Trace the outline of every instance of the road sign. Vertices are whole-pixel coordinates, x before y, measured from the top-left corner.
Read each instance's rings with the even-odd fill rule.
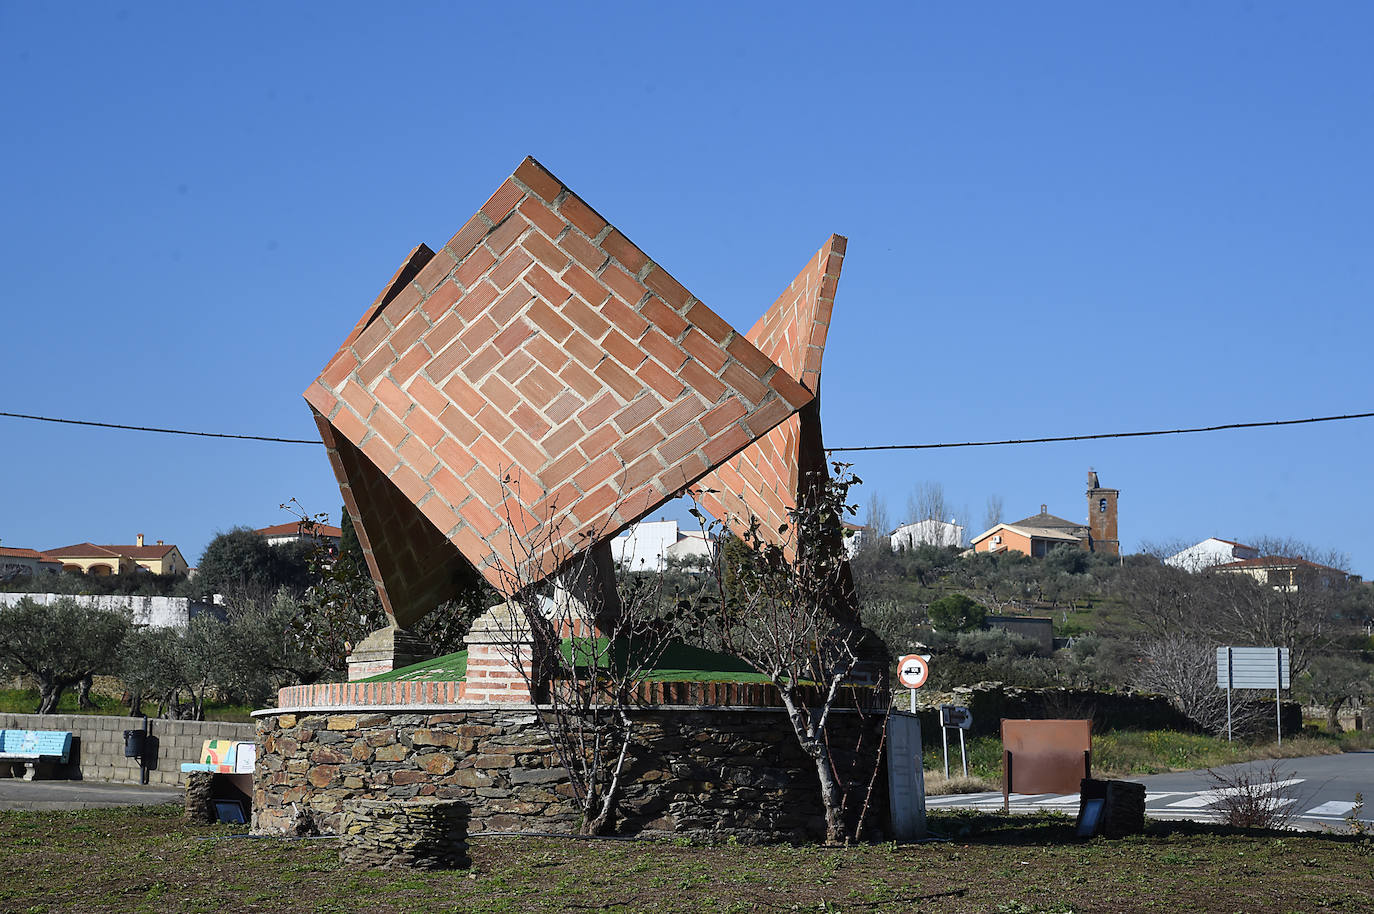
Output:
[[[970,710],[966,707],[943,704],[939,707],[941,711],[942,726],[966,730],[971,727],[972,717]]]
[[[919,689],[925,684],[929,675],[929,655],[910,654],[902,657],[898,663],[898,679],[901,684],[910,689]]]
[[[1218,688],[1268,689],[1290,688],[1290,660],[1288,648],[1272,647],[1218,647],[1216,651]]]

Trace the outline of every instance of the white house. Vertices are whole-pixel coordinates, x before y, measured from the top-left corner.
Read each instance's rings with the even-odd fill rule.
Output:
[[[611,541],[612,555],[618,565],[633,571],[662,571],[669,561],[676,559],[708,558],[711,553],[711,545],[703,531],[682,531],[675,520],[641,521]]]
[[[1211,537],[1164,559],[1164,564],[1194,572],[1220,565],[1227,564],[1258,557],[1258,552],[1254,547],[1213,537]]]
[[[964,527],[953,522],[944,522],[932,519],[927,519],[901,525],[891,535],[891,548],[895,551],[914,548],[923,545],[948,546],[961,546],[964,540]]]

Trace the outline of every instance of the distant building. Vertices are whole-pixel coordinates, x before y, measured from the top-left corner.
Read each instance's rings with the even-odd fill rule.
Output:
[[[1214,537],[1213,536],[1163,559],[1163,564],[1193,572],[1216,566],[1258,557],[1258,550],[1251,546]]]
[[[922,545],[931,545],[943,547],[963,545],[964,527],[953,522],[947,522],[931,519],[900,525],[890,536],[892,551],[915,548]]]
[[[342,533],[341,528],[325,524],[308,525],[305,521],[296,521],[258,529],[254,532],[266,539],[269,545],[279,545],[296,542],[329,542],[336,550],[340,545]]]
[[[20,577],[35,577],[41,573],[58,573],[62,568],[61,562],[51,558],[39,551],[27,548],[0,546],[0,582],[10,581]]]
[[[977,552],[990,553],[1013,551],[1040,558],[1053,548],[1062,545],[1073,545],[1088,551],[1115,556],[1120,554],[1118,523],[1118,508],[1119,490],[1101,487],[1096,471],[1089,470],[1087,491],[1088,517],[1086,522],[1078,522],[1049,514],[1047,505],[1043,504],[1039,513],[1011,523],[999,524],[972,539],[972,549]]]
[[[156,574],[182,574],[190,568],[176,545],[167,545],[160,539],[153,545],[145,545],[144,534],[136,535],[136,543],[129,545],[98,545],[87,542],[45,551],[46,557],[60,562],[63,570],[77,571],[98,576],[132,573],[141,569]]]
[[[704,531],[681,531],[676,520],[640,521],[620,535],[611,540],[612,556],[618,565],[632,571],[663,571],[670,561],[708,558],[711,554],[711,545]]]
[[[1294,592],[1306,587],[1328,587],[1344,584],[1350,577],[1347,572],[1297,557],[1275,556],[1271,555],[1244,559],[1239,561],[1213,566],[1211,570],[1217,573],[1235,573],[1248,574],[1259,582],[1285,592]]]

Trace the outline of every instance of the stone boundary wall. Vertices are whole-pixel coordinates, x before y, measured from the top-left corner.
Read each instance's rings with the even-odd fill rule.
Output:
[[[460,800],[470,807],[470,833],[505,831],[575,833],[580,820],[571,785],[533,708],[488,707],[465,709],[340,710],[335,712],[258,712],[259,759],[254,788],[253,833],[292,833],[311,826],[337,834],[346,800],[429,798]],[[772,709],[712,709],[689,707],[634,711],[638,726],[616,833],[678,835],[715,839],[732,836],[745,841],[813,841],[825,837],[815,764],[801,753],[784,712]],[[887,830],[887,780],[880,752],[884,715],[834,712],[832,746],[845,744],[862,730],[859,752],[837,757],[840,770],[849,772],[852,812],[857,816],[871,782],[867,837],[878,838]]]
[[[103,595],[75,595],[67,594],[3,592],[0,596],[0,606],[13,606],[26,597],[46,606],[65,597],[71,597],[84,607],[128,613],[134,624],[156,628],[166,627],[185,628],[191,618],[205,612],[214,612],[218,609],[209,603],[182,597],[107,594]]]
[[[141,774],[138,759],[124,757],[124,731],[143,728],[143,718],[113,716],[52,714],[48,715],[0,713],[0,729],[17,729],[68,731],[73,733],[72,755],[68,765],[55,768],[54,777],[76,780],[95,780],[140,784]],[[148,772],[149,785],[183,785],[187,776],[180,771],[181,763],[197,761],[202,743],[208,739],[253,740],[255,729],[253,724],[205,721],[185,721],[148,718],[149,735],[157,740],[156,767]]]

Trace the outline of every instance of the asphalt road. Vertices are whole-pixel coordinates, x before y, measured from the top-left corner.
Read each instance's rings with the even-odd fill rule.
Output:
[[[1273,796],[1292,813],[1294,827],[1313,829],[1327,828],[1342,829],[1347,825],[1347,817],[1352,815],[1374,824],[1374,751],[1359,751],[1333,755],[1274,760],[1222,767],[1216,770],[1225,776],[1239,769],[1249,769],[1264,777],[1272,766],[1277,778]],[[1149,818],[1211,820],[1216,816],[1211,807],[1223,788],[1204,770],[1128,778],[1146,786],[1146,812]],[[1055,811],[1077,813],[1078,795],[1011,795],[1012,812]],[[929,809],[954,808],[1001,809],[1001,793],[973,794],[929,797],[927,803]],[[1364,796],[1364,808],[1356,812],[1356,794]]]
[[[0,809],[52,810],[177,803],[183,802],[183,792],[181,788],[87,781],[47,780],[24,781],[17,778],[0,778]]]

